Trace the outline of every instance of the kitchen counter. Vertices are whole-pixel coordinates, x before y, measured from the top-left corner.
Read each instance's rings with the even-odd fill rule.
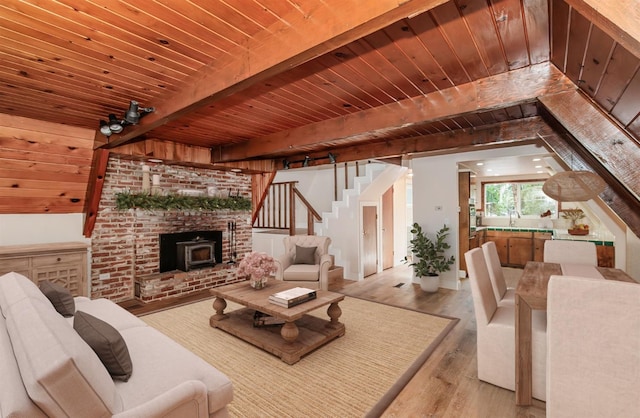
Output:
[[[552,239],[565,240],[588,241],[593,242],[597,245],[614,246],[614,239],[608,234],[600,234],[596,232],[593,232],[587,235],[572,235],[568,233],[567,229],[555,229],[531,227],[520,227],[516,226],[512,227],[508,226],[479,226],[475,228],[475,232],[479,232],[483,230],[500,231],[525,232],[529,232],[552,233]]]
[[[601,235],[597,233],[591,233],[587,235],[572,235],[568,233],[566,229],[555,229],[553,235],[553,239],[561,240],[565,240],[584,241],[593,242],[597,245],[614,246],[614,239],[606,235]]]

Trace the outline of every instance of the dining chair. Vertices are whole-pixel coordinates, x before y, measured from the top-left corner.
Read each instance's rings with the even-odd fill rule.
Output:
[[[477,333],[477,357],[478,379],[515,392],[515,305],[499,306],[496,300],[482,249],[478,247],[466,252],[465,256],[475,312]],[[546,345],[546,314],[542,311],[532,311],[532,389],[533,397],[545,401]]]
[[[595,243],[587,241],[557,240],[546,240],[544,244],[543,261],[553,263],[563,263],[586,264],[597,266],[597,252]]]
[[[548,338],[546,416],[555,418],[584,417],[640,417],[640,397],[637,392],[640,385],[640,284],[563,275],[551,277],[548,284],[547,309],[548,321],[547,334]]]
[[[515,288],[508,288],[506,282],[495,243],[494,241],[488,241],[481,246],[488,269],[489,275],[496,300],[500,306],[505,305],[515,305]]]

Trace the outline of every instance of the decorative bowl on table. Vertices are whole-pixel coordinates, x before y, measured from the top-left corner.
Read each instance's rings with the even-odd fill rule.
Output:
[[[591,232],[590,231],[588,227],[579,228],[575,227],[577,228],[569,229],[568,228],[568,233],[571,235],[587,235]]]

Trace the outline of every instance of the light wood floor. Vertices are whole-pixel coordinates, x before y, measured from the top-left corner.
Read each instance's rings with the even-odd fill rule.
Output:
[[[525,418],[545,418],[545,403],[535,400],[532,407],[516,407],[514,393],[478,380],[476,358],[476,327],[470,288],[467,280],[463,280],[462,290],[439,289],[438,293],[430,294],[424,293],[417,284],[411,284],[411,269],[406,266],[400,266],[369,277],[361,281],[342,281],[331,286],[330,290],[365,299],[458,318],[459,322],[432,354],[428,360],[385,412],[382,417],[393,418],[461,418],[506,418],[510,417]],[[134,301],[122,302],[123,306],[135,314],[142,314],[209,297],[206,291],[183,299],[177,299],[144,305]],[[505,268],[505,276],[509,287],[515,287],[522,270]]]
[[[545,403],[535,400],[532,407],[516,407],[514,393],[480,381],[477,377],[475,315],[468,281],[463,279],[462,290],[441,289],[435,294],[424,293],[417,284],[411,284],[411,269],[403,266],[390,269],[357,282],[347,281],[337,284],[330,289],[354,296],[431,313],[457,317],[460,321],[437,348],[423,366],[385,412],[382,417],[400,417],[477,418],[523,417],[538,418],[545,417]],[[522,270],[504,268],[509,288],[515,286]]]

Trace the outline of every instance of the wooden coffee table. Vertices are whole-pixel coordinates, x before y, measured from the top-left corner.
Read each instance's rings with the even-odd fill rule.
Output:
[[[332,340],[345,334],[345,325],[339,322],[342,311],[337,304],[344,299],[344,295],[327,291],[317,290],[317,298],[290,308],[284,308],[269,302],[268,298],[271,294],[290,289],[297,286],[280,281],[270,280],[265,288],[258,290],[252,288],[247,281],[210,289],[211,294],[216,297],[213,303],[215,314],[210,317],[210,325],[225,331],[279,357],[287,364],[293,364],[299,361],[301,357]],[[253,327],[253,317],[256,310],[284,321],[282,326]],[[313,316],[307,313],[327,305],[328,320]],[[224,310],[227,306],[227,299],[246,307],[225,314]]]

